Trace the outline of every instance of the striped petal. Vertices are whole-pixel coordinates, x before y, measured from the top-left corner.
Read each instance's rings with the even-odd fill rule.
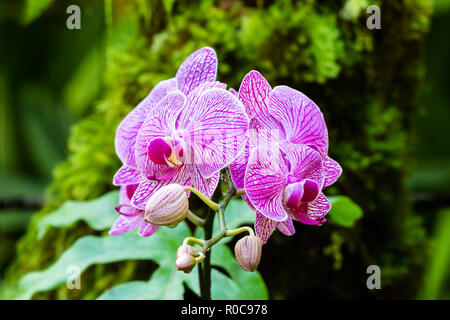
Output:
[[[284,144],[282,147],[286,154],[286,158],[290,165],[290,173],[295,177],[303,180],[307,179],[315,182],[321,191],[324,180],[324,172],[321,155],[313,149],[304,145],[300,145],[291,143],[289,144]]]
[[[302,93],[286,86],[278,86],[273,89],[269,103],[270,113],[275,119],[279,121],[282,126],[286,131],[286,139],[296,144],[303,144],[313,146],[325,159],[328,149],[328,133],[323,115],[317,105],[310,99]]]
[[[189,184],[190,179],[192,175],[192,172],[190,168],[183,165],[184,166],[179,167],[176,173],[172,178],[165,180],[151,180],[145,179],[140,183],[133,196],[130,204],[141,210],[144,210],[148,200],[152,194],[161,188],[165,186],[170,184],[177,183],[184,186]]]
[[[228,165],[235,160],[244,147],[245,141],[245,136],[248,126],[248,120],[241,103],[236,97],[224,89],[215,88],[210,90],[205,91],[199,98],[190,96],[186,108],[183,109],[180,115],[179,124],[180,128],[184,128],[187,133],[183,136],[190,149],[190,156],[189,163],[197,166],[204,177],[208,178]],[[194,104],[191,99],[196,99]]]
[[[121,215],[116,221],[109,231],[109,235],[118,235],[123,234],[136,229],[136,228],[140,227],[142,223],[144,220],[144,212],[143,212],[138,215],[130,217],[123,216]]]
[[[279,222],[270,219],[258,212],[256,212],[255,222],[254,227],[255,225],[255,231],[256,235],[260,238],[263,244],[265,244],[276,228],[279,223]]]
[[[286,221],[280,222],[278,223],[277,228],[280,232],[287,236],[292,236],[295,232],[295,230],[292,219],[290,218],[289,217]]]
[[[334,160],[329,157],[327,157],[323,165],[324,165],[325,177],[324,188],[327,186],[331,185],[335,182],[336,182],[342,172],[342,169],[338,162]]]
[[[182,64],[179,68],[176,74],[176,79],[178,83],[178,87],[186,96],[194,89],[203,83],[213,81],[215,80],[217,71],[217,57],[215,52],[212,48],[204,47],[191,54]]]
[[[255,208],[268,218],[278,221],[283,221],[287,219],[287,214],[282,204],[282,198],[284,189],[287,183],[288,169],[279,149],[260,147],[256,147],[251,153],[245,176],[245,187],[247,196]]]
[[[177,90],[177,81],[173,78],[168,80],[162,81],[155,86],[146,98],[139,103],[122,121],[117,128],[115,140],[115,146],[116,152],[119,158],[125,165],[133,168],[137,168],[135,157],[135,146],[137,134],[143,123],[149,111],[166,95],[170,92]]]
[[[167,165],[162,165],[154,164],[150,159],[148,155],[148,146],[151,141],[156,138],[171,136],[175,129],[177,118],[186,101],[184,94],[179,91],[175,91],[166,96],[149,112],[144,122],[137,135],[135,155],[138,168],[146,177],[154,177],[156,170],[162,166],[164,167]]]
[[[141,225],[140,227],[139,234],[140,235],[143,237],[147,237],[152,235],[158,228],[158,226],[149,223],[144,220]]]
[[[303,202],[298,209],[290,212],[290,215],[296,220],[304,224],[313,225],[321,225],[326,222],[325,217],[331,207],[330,203],[322,192],[314,201],[310,202]]]
[[[124,165],[117,171],[113,179],[113,184],[117,186],[127,185],[132,184],[138,184],[140,183],[142,178],[138,170],[132,168]]]

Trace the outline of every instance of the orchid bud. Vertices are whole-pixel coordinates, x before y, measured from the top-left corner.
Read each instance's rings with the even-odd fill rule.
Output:
[[[166,225],[170,227],[173,227],[186,218],[188,214],[189,202],[185,191],[181,185],[177,184],[170,184],[156,191],[149,199],[145,208],[145,220],[150,223],[156,225]]]
[[[190,254],[195,254],[199,251],[193,247],[189,245],[185,244],[184,244],[180,246],[177,251],[177,257],[181,257],[182,255],[187,254],[192,255]]]
[[[251,272],[255,271],[260,262],[262,249],[262,243],[259,237],[254,235],[250,235],[244,237],[237,242],[234,249],[236,258],[240,266],[245,270]]]
[[[177,270],[182,271],[185,273],[190,273],[196,264],[195,258],[190,254],[181,254],[176,260],[176,266]]]

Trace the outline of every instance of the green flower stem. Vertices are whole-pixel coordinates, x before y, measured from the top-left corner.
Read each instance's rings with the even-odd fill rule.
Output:
[[[235,194],[235,196],[239,197],[240,196],[241,196],[246,193],[245,189],[243,188],[237,188]]]
[[[202,240],[194,237],[188,237],[184,239],[183,244],[186,245],[190,243],[188,242],[192,242],[197,244],[203,247],[205,245],[205,241]]]
[[[190,221],[197,226],[202,227],[204,226],[205,222],[205,220],[199,217],[191,211],[189,209],[187,217],[189,221]]]
[[[246,232],[248,232],[250,236],[251,235],[255,235],[255,234],[252,228],[248,227],[242,227],[232,230],[227,230],[225,234],[226,237],[234,236],[241,233]]]
[[[217,211],[219,207],[219,205],[218,204],[207,197],[202,193],[198,190],[190,186],[186,186],[182,189],[187,190],[193,192],[196,196],[202,200],[208,207],[215,211]]]

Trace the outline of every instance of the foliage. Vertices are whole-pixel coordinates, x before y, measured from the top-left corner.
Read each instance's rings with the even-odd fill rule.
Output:
[[[350,228],[354,226],[356,221],[362,217],[363,213],[361,208],[357,205],[349,198],[345,196],[335,196],[333,197],[329,197],[329,200],[332,206],[332,207],[328,215],[331,221],[343,227]]]
[[[38,292],[54,289],[68,282],[68,271],[71,266],[76,266],[82,272],[92,265],[131,260],[152,260],[158,264],[158,268],[151,276],[149,281],[136,281],[122,284],[112,288],[101,295],[99,299],[182,299],[184,290],[183,284],[185,281],[191,290],[199,294],[198,280],[195,272],[187,275],[175,269],[176,252],[185,237],[190,236],[190,231],[186,223],[181,223],[177,228],[173,229],[162,227],[153,235],[147,238],[141,237],[135,232],[125,234],[118,236],[86,236],[79,239],[59,257],[57,261],[45,270],[29,273],[22,278],[19,284],[18,299],[30,299]],[[261,277],[257,272],[249,273],[241,269],[228,247],[223,242],[214,247],[212,264],[224,268],[228,275],[223,274],[217,270],[213,271],[212,297],[216,299],[267,299],[267,290]],[[46,222],[40,228],[50,225],[55,227],[68,226],[79,220],[86,220],[91,227],[96,230],[104,230],[112,226],[114,220],[109,219],[110,215],[108,211],[117,203],[118,193],[114,191],[98,199],[85,202],[77,202],[69,201],[65,203],[55,212],[45,217],[41,222]],[[233,200],[227,212],[230,227],[235,228],[244,223],[250,223],[253,219],[253,212],[249,209],[245,211],[239,210],[246,206],[243,200]],[[83,291],[84,284],[80,284]]]

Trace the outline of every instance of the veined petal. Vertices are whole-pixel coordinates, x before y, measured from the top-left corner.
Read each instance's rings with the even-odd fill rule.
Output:
[[[317,105],[310,99],[302,93],[286,86],[278,86],[273,89],[269,102],[270,114],[279,121],[286,131],[286,139],[296,144],[302,144],[314,146],[324,159],[326,157],[328,149],[328,132],[323,115]]]
[[[179,88],[186,96],[194,89],[201,84],[206,82],[215,81],[217,70],[217,57],[215,52],[212,48],[204,47],[191,54],[182,64],[179,68],[176,74],[176,78]]]
[[[287,214],[283,207],[282,200],[283,192],[287,182],[288,169],[286,165],[279,149],[271,149],[263,147],[256,147],[251,153],[245,176],[245,188],[247,196],[255,208],[268,218],[278,221],[283,221],[287,219]]]
[[[325,176],[324,188],[327,186],[332,185],[338,179],[342,172],[342,169],[338,162],[334,160],[329,157],[327,157],[323,165],[324,166]]]
[[[325,217],[331,207],[330,203],[322,192],[314,201],[310,202],[303,202],[297,210],[289,212],[293,218],[300,222],[304,224],[315,225],[321,225],[326,221]]]
[[[147,97],[143,100],[124,118],[117,128],[115,140],[115,146],[116,152],[119,158],[124,164],[133,168],[138,168],[135,159],[135,146],[137,134],[145,119],[149,111],[166,95],[170,92],[177,90],[177,83],[174,77],[168,80],[162,81],[153,88]]]
[[[250,153],[248,138],[246,136],[246,143],[243,150],[238,156],[229,166],[229,167],[231,178],[236,188],[244,188],[244,184],[245,172],[247,165],[249,159]]]
[[[255,226],[255,231],[256,235],[260,238],[263,244],[265,244],[279,223],[278,221],[275,221],[268,218],[263,215],[259,212],[256,212],[255,221],[254,228]]]
[[[152,235],[158,228],[158,226],[149,223],[144,220],[141,225],[140,227],[139,234],[140,235],[143,237],[147,237]]]
[[[116,173],[113,179],[113,184],[117,186],[127,185],[132,184],[138,184],[140,183],[142,178],[138,170],[123,165]]]
[[[177,118],[186,101],[185,95],[179,91],[175,91],[166,96],[149,112],[144,122],[137,135],[135,155],[136,155],[136,162],[139,169],[146,177],[153,177],[157,168],[162,165],[155,164],[148,158],[148,146],[151,141],[156,138],[169,136],[170,137],[175,130],[175,126]]]
[[[132,217],[120,216],[116,221],[109,231],[109,235],[119,235],[133,230],[139,227],[144,219],[144,211],[140,214]]]
[[[190,169],[184,165],[179,167],[176,173],[172,178],[165,180],[151,180],[143,179],[136,190],[131,200],[131,205],[132,205],[141,210],[144,210],[148,200],[152,194],[161,188],[165,186],[170,184],[177,183],[183,186],[187,185],[188,180],[189,181],[191,173]]]
[[[187,107],[183,109],[180,115],[180,119],[185,119],[189,116],[190,122],[185,124],[186,133],[183,137],[190,148],[190,156],[187,160],[192,164],[191,159],[199,169],[203,176],[207,178],[211,176],[234,161],[238,155],[243,150],[245,142],[245,136],[248,126],[248,120],[241,103],[237,98],[227,91],[223,89],[214,88],[206,91],[199,98],[197,103],[192,103],[188,102]],[[180,126],[186,121],[180,121]]]
[[[306,179],[314,181],[318,186],[320,191],[324,182],[324,171],[323,167],[322,158],[320,154],[315,150],[305,145],[300,145],[291,143],[287,143],[282,145],[283,150],[286,154],[286,158],[290,164],[290,171],[293,176],[300,179]]]
[[[217,172],[213,174],[210,178],[205,178],[201,173],[198,168],[193,166],[192,170],[193,174],[193,176],[191,182],[192,186],[201,192],[209,198],[211,198],[214,192],[217,187],[220,177],[220,172]]]
[[[292,236],[295,232],[295,230],[292,219],[290,218],[289,217],[286,221],[280,222],[278,223],[277,227],[280,232],[287,236]]]

